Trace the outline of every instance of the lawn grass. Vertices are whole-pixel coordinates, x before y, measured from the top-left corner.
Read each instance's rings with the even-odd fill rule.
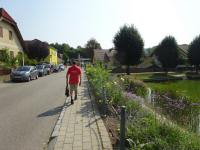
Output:
[[[177,93],[187,97],[192,101],[195,102],[200,102],[200,80],[173,80],[175,81],[159,82],[148,82],[147,85],[151,87],[153,89],[161,91],[166,91],[171,90],[169,91],[174,91]],[[131,78],[132,77],[136,79],[146,81],[144,80],[166,77],[170,78],[171,79],[178,77],[183,77],[186,75],[183,73],[170,72],[169,71],[168,76],[164,73],[137,73],[131,74]]]
[[[149,85],[152,89],[161,90],[159,91],[164,91],[171,90],[176,91],[176,92],[188,97],[188,98],[194,102],[200,101],[200,80],[182,80],[178,81],[170,82],[154,83],[147,83],[148,87]]]
[[[135,73],[131,74],[133,78],[134,77],[135,79],[142,80],[152,80],[160,78],[177,79],[175,78],[181,77],[185,77],[185,74],[184,73],[170,72],[166,75],[166,73],[160,72],[156,73]]]

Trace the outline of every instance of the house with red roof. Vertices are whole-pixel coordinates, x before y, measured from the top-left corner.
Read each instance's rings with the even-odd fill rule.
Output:
[[[15,21],[3,8],[0,8],[0,54],[2,49],[8,49],[9,51],[10,56],[16,56],[18,54],[23,52],[25,48],[24,40],[23,39],[19,29],[16,22]]]

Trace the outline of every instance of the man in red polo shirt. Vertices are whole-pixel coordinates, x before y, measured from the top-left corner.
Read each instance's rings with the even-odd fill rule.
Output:
[[[73,101],[73,90],[75,93],[75,99],[74,97],[75,101],[77,98],[77,94],[78,84],[81,85],[81,71],[80,67],[77,66],[75,61],[74,63],[73,61],[73,65],[68,69],[66,77],[67,83],[67,87],[69,82],[70,87],[71,103],[71,104],[75,103]]]

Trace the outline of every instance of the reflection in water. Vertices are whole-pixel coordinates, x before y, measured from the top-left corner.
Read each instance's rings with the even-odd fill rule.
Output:
[[[183,98],[177,99],[169,98],[171,97],[169,93],[163,94],[156,93],[150,90],[152,89],[148,88],[148,92],[147,101],[149,103],[151,103],[157,112],[158,112],[164,115],[169,119],[175,122],[179,125],[185,128],[198,134],[200,134],[200,108],[198,103],[194,103],[190,102]]]

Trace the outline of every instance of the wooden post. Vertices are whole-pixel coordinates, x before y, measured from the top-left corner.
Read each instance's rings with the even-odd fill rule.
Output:
[[[125,116],[126,118],[125,113],[125,106],[122,106],[121,109],[121,114],[120,129],[120,150],[125,150],[125,120],[126,122]]]

